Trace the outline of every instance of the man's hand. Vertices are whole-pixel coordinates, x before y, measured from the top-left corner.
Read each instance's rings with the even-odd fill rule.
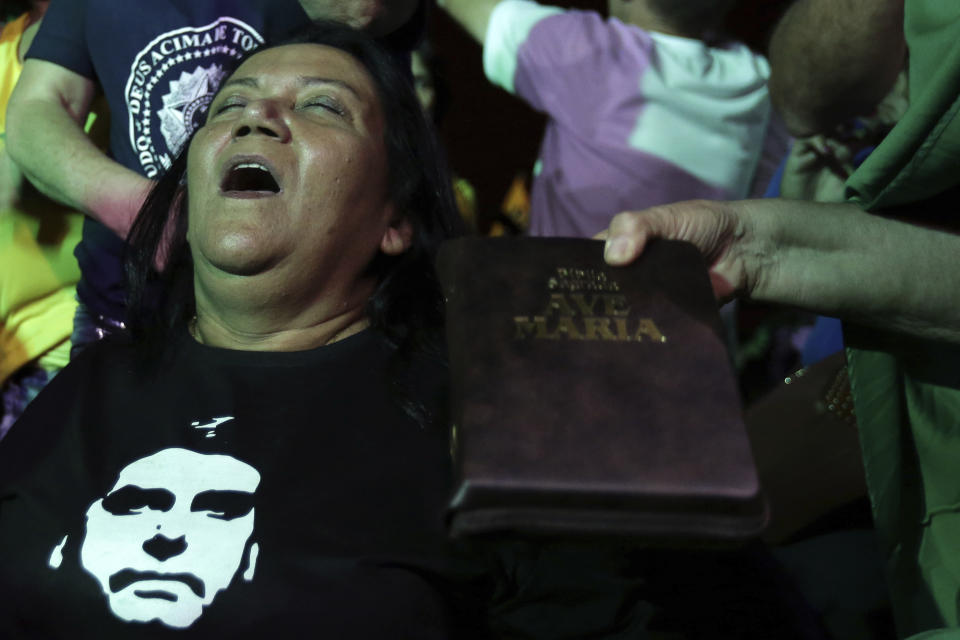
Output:
[[[639,212],[622,213],[614,217],[608,229],[596,237],[606,240],[604,258],[612,265],[623,265],[633,261],[640,255],[649,240],[657,237],[690,242],[701,251],[709,265],[709,273],[715,294],[719,300],[726,301],[737,295],[750,295],[756,275],[750,272],[757,269],[746,258],[746,249],[752,241],[751,232],[746,221],[739,216],[734,208],[723,202],[701,201],[690,201],[655,207]]]
[[[960,280],[943,276],[954,271],[955,258],[960,252],[960,236],[862,212],[855,204],[826,204],[792,200],[768,199],[733,202],[687,201],[616,215],[608,229],[596,237],[606,239],[605,258],[611,265],[624,265],[639,256],[648,240],[655,237],[688,241],[699,248],[706,260],[715,294],[723,301],[734,295],[789,306],[886,330],[928,339],[960,343],[960,322],[955,303],[960,297]]]
[[[855,149],[852,145],[840,140],[820,135],[795,141],[787,159],[780,185],[780,195],[784,198],[825,202],[843,202],[845,183],[854,170],[853,163]]]

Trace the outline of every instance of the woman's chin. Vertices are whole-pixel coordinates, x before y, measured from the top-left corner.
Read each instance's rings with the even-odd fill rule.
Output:
[[[254,252],[218,252],[214,255],[208,255],[204,261],[213,272],[231,276],[244,277],[251,277],[266,274],[279,262],[274,256],[266,255],[262,252]]]
[[[282,253],[260,236],[255,237],[245,234],[235,234],[220,238],[218,242],[201,246],[198,253],[195,245],[191,245],[194,253],[194,263],[208,265],[212,270],[238,276],[250,276],[262,274],[281,262]]]

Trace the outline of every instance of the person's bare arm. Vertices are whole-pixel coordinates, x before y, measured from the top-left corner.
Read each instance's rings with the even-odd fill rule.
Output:
[[[152,182],[109,158],[90,141],[81,128],[95,91],[92,81],[58,65],[42,60],[28,59],[9,103],[7,114],[7,148],[9,155],[36,187],[46,195],[94,218],[122,237],[126,236]]]
[[[482,44],[485,38],[491,14],[500,0],[438,0],[438,5],[447,12],[478,42]]]
[[[312,20],[323,19],[338,20],[359,29],[363,29],[375,36],[382,36],[390,33],[402,26],[412,17],[420,1],[427,0],[299,0],[303,9]]]
[[[906,51],[903,29],[903,0],[796,0],[788,9],[775,28],[770,42],[769,55],[771,65],[770,90],[774,106],[779,111],[792,134],[803,137],[832,130],[836,125],[858,115],[869,113],[891,88],[904,64]]]
[[[955,301],[960,300],[960,279],[952,277],[960,250],[960,236],[868,214],[852,204],[825,204],[776,199],[733,202],[689,201],[618,215],[600,236],[607,239],[605,255],[609,264],[625,264],[637,258],[648,238],[661,237],[691,241],[706,257],[715,291],[720,299],[738,296],[796,307],[874,327],[929,339],[960,343],[960,314]]]

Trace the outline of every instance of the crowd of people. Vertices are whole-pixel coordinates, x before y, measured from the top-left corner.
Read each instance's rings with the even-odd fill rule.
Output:
[[[960,8],[937,0],[791,0],[768,28],[762,53],[732,39],[723,27],[735,0],[607,0],[606,14],[521,0],[273,0],[216,3],[29,0],[0,16],[0,237],[0,634],[4,637],[256,637],[291,634],[371,638],[960,638],[960,487],[953,470],[960,459],[957,286],[949,274],[957,238],[951,202],[957,179]],[[770,536],[734,550],[649,549],[628,540],[450,539],[443,524],[453,480],[443,301],[433,260],[442,241],[478,230],[477,198],[469,182],[449,171],[435,125],[449,111],[435,50],[425,44],[434,11],[446,13],[482,46],[485,77],[548,118],[523,219],[528,235],[596,238],[597,253],[614,267],[631,263],[657,238],[688,241],[703,253],[718,302],[775,305],[820,318],[807,343],[827,344],[803,365],[830,364],[826,403],[796,411],[803,372],[746,418],[773,516]],[[774,549],[865,494],[885,587],[858,625],[842,626],[802,581],[779,564]],[[730,339],[732,362],[746,350]]]

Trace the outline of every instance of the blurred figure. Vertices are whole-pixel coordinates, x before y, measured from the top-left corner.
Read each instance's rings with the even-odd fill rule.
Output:
[[[442,107],[446,107],[447,90],[439,69],[439,64],[434,49],[428,40],[424,39],[411,54],[411,71],[418,100],[423,109],[434,123],[440,123],[444,114],[444,109],[438,107],[438,98],[442,103]]]
[[[767,196],[823,202],[844,202],[846,181],[867,158],[903,115],[909,105],[907,74],[904,70],[899,75],[892,89],[869,114],[860,115],[830,131],[799,139],[795,141],[784,163],[781,179],[768,190]],[[843,346],[841,323],[838,319],[818,315],[812,329],[797,341],[802,365],[806,367],[841,350]]]
[[[440,61],[430,41],[425,38],[411,54],[411,70],[417,97],[423,109],[435,126],[439,127],[445,114],[449,98],[449,89],[444,81]],[[452,186],[458,210],[468,229],[475,232],[477,228],[477,199],[475,189],[471,183],[464,178],[454,174]]]
[[[69,339],[75,307],[75,284],[80,277],[73,250],[80,238],[82,217],[56,205],[32,188],[6,153],[6,105],[20,76],[24,56],[31,43],[49,3],[45,0],[34,0],[27,11],[4,25],[0,34],[0,396],[0,439],[27,405],[46,383],[66,364],[69,358]]]
[[[490,236],[511,235],[517,235],[526,231],[529,227],[530,214],[531,208],[529,182],[527,173],[522,171],[517,173],[509,186],[501,204],[499,217],[491,224]]]
[[[821,202],[843,202],[845,195],[845,185],[846,181],[896,124],[907,110],[909,103],[907,72],[902,70],[890,91],[868,114],[862,114],[831,130],[800,138],[795,141],[787,158],[778,185],[772,196]]]
[[[960,91],[960,5],[933,0],[875,0],[838,3],[828,0],[797,0],[780,21],[771,40],[771,92],[791,131],[800,137],[826,132],[871,107],[891,90],[908,56],[909,105],[898,123],[845,183],[845,203],[836,204],[777,199],[736,202],[693,201],[617,215],[607,233],[606,260],[618,265],[636,258],[649,238],[664,237],[694,242],[706,257],[717,298],[736,296],[796,307],[843,319],[849,373],[869,495],[899,637],[958,638],[960,626],[960,436],[960,316],[957,312],[960,282],[954,275],[960,244],[956,204],[960,186],[956,163],[960,141],[957,96]]]
[[[0,209],[5,209],[19,201],[22,175],[6,153],[6,106],[22,70],[24,55],[31,44],[49,4],[49,0],[34,0],[28,4],[28,9],[19,15],[14,15],[6,23],[0,22],[0,87],[0,139],[0,179]],[[0,21],[7,16],[0,15]]]
[[[766,85],[769,69],[766,61],[743,45],[724,41],[715,33],[732,3],[727,0],[674,1],[670,0],[608,0],[609,21],[594,12],[567,11],[522,0],[440,0],[440,4],[482,44],[486,77],[549,117],[534,176],[531,199],[530,234],[541,236],[591,236],[607,226],[614,212],[695,197],[736,198],[748,196],[760,158],[771,113]]]

